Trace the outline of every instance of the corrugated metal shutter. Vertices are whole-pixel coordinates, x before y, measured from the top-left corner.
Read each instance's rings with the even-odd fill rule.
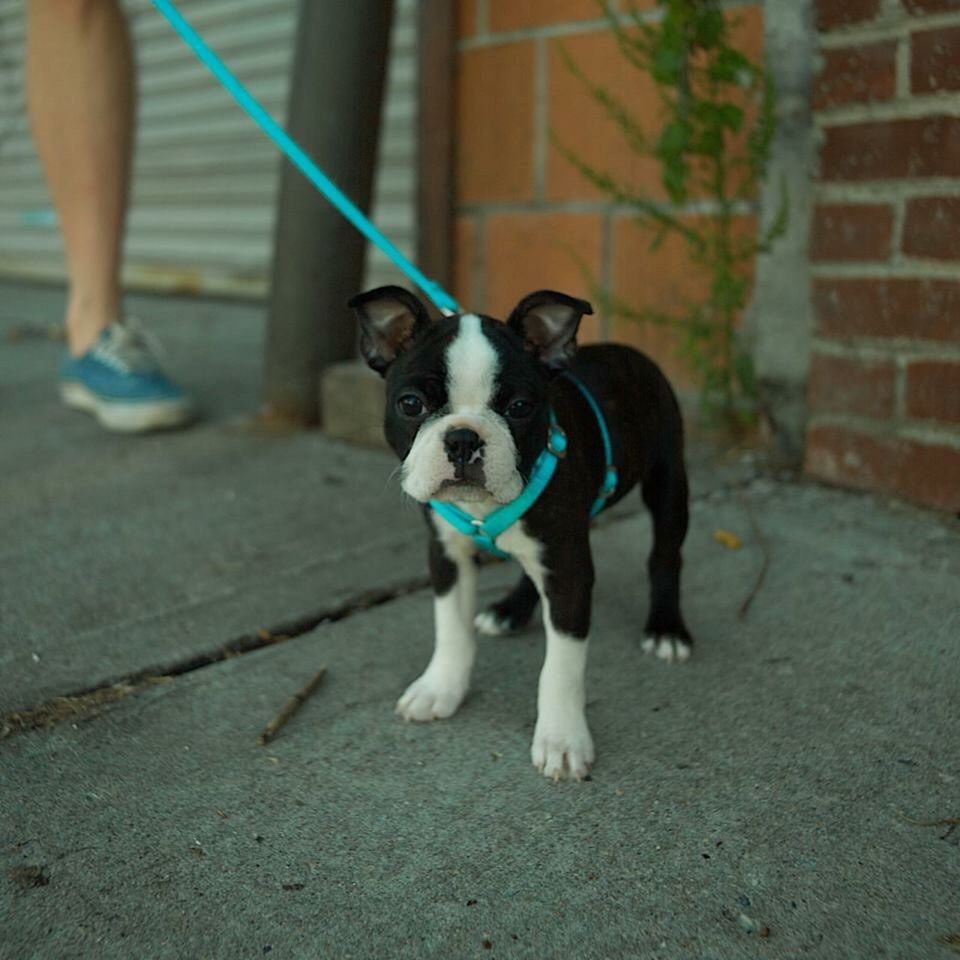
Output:
[[[147,0],[125,0],[139,60],[139,122],[132,200],[126,243],[124,279],[129,288],[259,296],[267,293],[280,155],[189,52]],[[60,238],[29,134],[23,90],[24,0],[0,0],[0,275],[59,280],[65,276]],[[279,122],[285,118],[297,0],[181,0],[182,11]],[[415,0],[398,0],[374,205],[374,220],[408,256],[414,249],[416,63]],[[399,281],[395,268],[372,250],[368,270],[368,285]]]

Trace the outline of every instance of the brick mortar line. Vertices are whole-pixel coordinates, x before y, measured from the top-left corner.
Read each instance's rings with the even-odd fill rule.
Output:
[[[601,201],[567,201],[534,200],[530,201],[495,201],[487,203],[461,203],[456,212],[461,215],[469,215],[482,212],[486,214],[596,214],[614,217],[637,217],[636,211],[628,205]],[[656,205],[661,209],[687,216],[708,215],[716,212],[718,206],[712,201],[692,201],[679,208],[665,202]],[[734,214],[740,216],[758,215],[759,211],[757,202],[740,201],[733,205]]]
[[[855,269],[859,271],[871,267],[882,267],[889,270],[893,265],[893,257],[885,259],[879,257],[868,259],[853,260],[849,258],[836,259],[822,258],[817,258],[811,253],[809,260],[811,268],[818,270],[829,269],[832,275],[834,268],[841,268],[846,267]],[[811,275],[819,275],[818,272]]]
[[[915,120],[939,116],[960,117],[960,99],[955,91],[942,91],[937,93],[913,95],[907,98],[856,104],[847,104],[815,111],[813,115],[815,129],[819,133],[827,128],[866,123],[881,123],[900,120]]]
[[[656,208],[687,216],[706,215],[714,215],[720,207],[715,201],[707,200],[695,200],[678,207],[666,202],[655,204]],[[731,204],[731,212],[736,216],[760,216],[760,202],[756,201],[736,201]],[[631,207],[621,204],[613,204],[611,208],[611,217],[636,217],[636,212]]]
[[[911,96],[910,85],[911,47],[908,37],[901,37],[897,42],[895,54],[895,94],[897,100],[905,100]]]
[[[875,280],[894,279],[929,280],[957,280],[960,267],[956,261],[935,261],[904,257],[901,263],[885,262],[848,262],[810,263],[810,276],[817,279],[824,278]]]
[[[922,421],[910,420],[901,422],[863,417],[850,414],[829,414],[824,413],[811,415],[809,427],[823,426],[844,428],[879,439],[888,440],[911,440],[926,445],[943,446],[960,451],[960,429],[933,425]]]
[[[834,28],[827,32],[820,32],[818,37],[821,50],[840,49],[909,37],[913,33],[942,28],[960,26],[960,12],[949,11],[944,13],[926,14],[919,17],[912,17],[904,13],[894,19],[873,21],[867,24],[859,23]]]
[[[913,178],[891,179],[871,181],[817,181],[813,183],[814,202],[845,203],[874,202],[889,203],[913,197],[926,197],[960,194],[960,178],[937,177],[919,179]]]
[[[538,40],[567,37],[583,33],[597,32],[609,29],[609,24],[606,18],[594,18],[580,21],[573,21],[501,32],[485,32],[479,36],[464,38],[458,42],[457,47],[460,52]],[[633,21],[628,15],[620,15],[618,19],[625,25]],[[641,14],[645,21],[654,21],[660,17],[653,17],[648,14]]]
[[[813,353],[840,359],[860,359],[866,361],[893,361],[898,360],[924,362],[941,359],[946,362],[960,362],[960,342],[955,344],[920,340],[913,338],[829,338],[818,335],[813,337],[810,348]]]
[[[893,359],[894,367],[894,418],[897,423],[903,424],[907,421],[906,410],[906,402],[907,358],[903,356],[898,356]]]
[[[896,268],[901,268],[911,263],[913,259],[904,254],[902,246],[906,216],[907,200],[902,196],[894,200],[892,204],[893,219],[891,227],[891,267]]]
[[[580,20],[569,20],[564,22],[497,32],[489,30],[489,17],[484,30],[479,29],[479,18],[480,14],[478,9],[478,28],[477,35],[459,40],[457,44],[458,51],[480,49],[497,45],[518,43],[539,38],[565,37],[580,33],[595,32],[609,28],[609,22],[605,17]],[[762,5],[762,0],[721,0],[721,5],[724,9],[734,11],[739,9]],[[638,12],[640,19],[646,23],[655,23],[662,19],[662,11],[656,8]],[[625,12],[617,13],[617,19],[620,24],[627,26],[633,23],[633,15]]]

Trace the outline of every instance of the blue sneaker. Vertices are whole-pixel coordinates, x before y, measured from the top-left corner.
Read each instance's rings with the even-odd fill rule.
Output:
[[[139,325],[127,322],[113,324],[104,330],[91,348],[79,357],[67,357],[60,370],[61,396],[66,406],[94,414],[102,426],[111,431],[135,433],[182,426],[194,417],[193,405],[187,395],[164,374],[155,357],[156,349]]]

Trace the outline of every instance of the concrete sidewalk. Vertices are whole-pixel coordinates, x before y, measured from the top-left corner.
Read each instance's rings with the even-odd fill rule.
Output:
[[[750,468],[693,451],[695,503],[686,553],[685,610],[699,642],[691,664],[672,667],[643,656],[636,645],[646,606],[642,561],[650,541],[645,515],[624,510],[595,532],[598,581],[587,708],[599,754],[592,782],[555,785],[538,776],[528,762],[542,641],[539,631],[483,643],[472,695],[454,720],[409,726],[392,716],[395,699],[429,657],[432,629],[420,516],[399,498],[390,457],[305,434],[263,435],[243,426],[256,404],[261,316],[251,307],[161,301],[142,311],[170,345],[171,365],[200,387],[211,418],[191,432],[131,440],[104,436],[91,422],[60,410],[52,387],[59,347],[39,337],[4,340],[12,326],[48,319],[57,302],[42,292],[12,292],[0,310],[0,722],[57,698],[153,673],[155,680],[93,711],[0,741],[0,958],[411,957],[948,958],[948,937],[960,935],[960,828],[949,822],[960,816],[960,604],[960,535],[956,521],[863,496],[750,476]],[[322,664],[330,669],[326,683],[267,748],[254,742],[263,725]],[[737,614],[763,560],[753,523],[761,530],[770,568],[745,621]],[[516,571],[497,564],[480,577],[488,600]],[[739,534],[744,548],[727,551],[712,538],[718,528]],[[258,632],[293,634],[292,640],[260,646]]]

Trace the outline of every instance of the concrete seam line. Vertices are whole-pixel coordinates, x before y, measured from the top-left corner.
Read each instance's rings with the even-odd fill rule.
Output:
[[[150,687],[223,661],[297,638],[323,625],[339,622],[357,613],[374,608],[427,588],[431,581],[424,575],[389,587],[376,588],[356,594],[338,606],[318,611],[236,638],[207,653],[202,653],[174,663],[145,668],[118,679],[106,681],[91,687],[53,697],[33,707],[12,711],[0,717],[0,740],[24,732],[40,729],[49,729],[65,721],[90,718],[98,714],[102,707]]]

